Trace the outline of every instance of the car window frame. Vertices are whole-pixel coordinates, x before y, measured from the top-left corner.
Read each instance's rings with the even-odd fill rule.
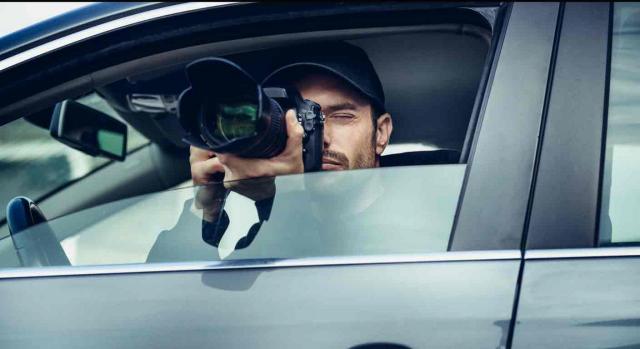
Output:
[[[598,191],[596,226],[594,240],[594,246],[603,249],[614,249],[617,251],[636,251],[635,255],[640,255],[640,241],[616,242],[603,242],[603,235],[601,219],[603,215],[603,207],[605,194],[604,192],[606,184],[605,179],[605,175],[607,163],[606,158],[613,155],[611,153],[607,154],[607,143],[609,120],[609,99],[611,91],[610,82],[611,84],[611,74],[613,54],[613,41],[615,13],[615,3],[610,3],[609,39],[606,88],[606,100],[605,109],[603,117],[602,140],[602,148],[599,184]],[[609,165],[613,165],[614,161],[609,161]],[[609,192],[609,199],[612,197]],[[611,240],[611,235],[607,238]],[[611,230],[609,230],[609,234],[611,234]]]
[[[536,180],[534,184],[526,234],[526,250],[581,248],[590,248],[596,246],[600,212],[600,204],[609,91],[612,8],[609,4],[588,4],[567,3],[565,8],[558,53],[551,90],[548,112],[540,137],[542,141],[536,168]],[[572,78],[578,76],[580,87]],[[570,206],[567,202],[567,198],[572,198]],[[572,135],[565,138],[559,138],[563,135]],[[575,128],[576,123],[584,126]],[[585,71],[584,66],[592,68]]]
[[[428,4],[424,5],[427,11],[441,11],[444,9],[458,9],[466,11],[472,11],[483,17],[487,22],[487,14],[475,10],[476,8],[481,9],[486,9],[499,7],[494,3],[481,4],[457,3],[449,4]],[[86,88],[86,86],[96,83],[93,78],[82,77],[67,82],[65,88],[69,89],[69,85],[74,86],[73,90],[79,91]],[[490,81],[494,74],[486,71],[482,79],[478,93],[479,95],[486,96],[482,92],[486,87],[490,86]],[[499,50],[495,49],[501,45],[496,44],[501,40],[503,31],[497,27],[493,29],[496,34],[492,41],[496,43],[493,47],[496,51],[491,51],[490,55],[495,56],[499,55]],[[503,10],[498,14],[498,18],[509,15],[509,11],[505,10],[512,5],[502,4],[501,6]],[[218,10],[242,10],[250,7],[248,6],[227,6]],[[393,6],[390,7],[385,5],[375,10],[388,11],[394,11],[398,9]],[[479,113],[484,110],[475,106],[474,114]],[[33,62],[24,63],[27,65],[32,64],[38,65],[37,59]],[[68,47],[63,50],[68,50],[73,51],[73,47]],[[497,58],[491,63],[495,64],[499,61]],[[465,234],[458,234],[459,237],[463,237]],[[47,97],[50,99],[53,98],[51,94]],[[98,40],[99,38],[91,38],[91,40]],[[478,96],[476,102],[481,100]],[[478,126],[482,123],[478,121]],[[468,178],[468,173],[464,176]],[[509,21],[505,21],[501,23],[506,23]],[[507,247],[498,249],[507,249]],[[126,29],[131,31],[131,28]],[[5,112],[8,109],[4,108]]]
[[[480,117],[472,146],[458,211],[455,218],[449,251],[482,250],[521,249],[531,190],[540,129],[545,107],[549,77],[555,55],[553,48],[558,34],[560,3],[515,3],[510,5],[509,15],[506,19],[504,38],[496,64],[492,69],[492,76],[481,109]],[[514,106],[513,95],[520,97]],[[514,118],[511,114],[515,109],[518,117]],[[528,85],[522,84],[522,79],[527,79]],[[504,133],[505,124],[509,131]]]

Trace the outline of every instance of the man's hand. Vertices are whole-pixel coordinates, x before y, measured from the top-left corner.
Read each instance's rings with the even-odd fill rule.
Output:
[[[195,208],[203,210],[203,219],[209,222],[214,222],[222,209],[223,203],[228,191],[220,184],[215,184],[215,182],[219,182],[224,174],[224,168],[216,157],[214,152],[191,146],[189,159],[193,184],[200,186],[197,190],[194,202]],[[221,178],[214,178],[217,176]]]
[[[266,159],[252,158],[244,158],[236,156],[232,154],[217,154],[218,159],[224,168],[225,176],[224,181],[227,183],[249,178],[268,177],[273,177],[279,175],[299,173],[304,172],[302,156],[302,148],[303,130],[297,121],[293,110],[289,110],[286,114],[287,143],[284,150],[278,155],[274,157]]]
[[[268,159],[244,158],[229,154],[216,153],[192,147],[190,159],[192,177],[194,184],[199,185],[210,183],[215,173],[224,172],[224,186],[256,201],[272,197],[275,193],[275,186],[273,177],[285,174],[304,173],[304,167],[302,157],[302,146],[303,130],[297,121],[294,110],[289,110],[286,115],[287,142],[285,148],[279,155]],[[267,177],[262,179],[250,180],[245,179]]]
[[[190,149],[190,157],[189,159],[190,163],[192,180],[194,185],[204,185],[209,184],[215,181],[214,177],[217,175],[224,174],[224,168],[214,152],[191,146]]]

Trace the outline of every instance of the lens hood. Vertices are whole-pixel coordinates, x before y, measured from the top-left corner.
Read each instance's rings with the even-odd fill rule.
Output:
[[[194,61],[186,66],[186,75],[191,86],[180,95],[178,105],[179,121],[185,131],[184,141],[195,146],[220,152],[231,153],[247,157],[273,157],[283,150],[286,140],[286,131],[284,121],[284,111],[276,102],[264,94],[260,85],[251,75],[238,65],[227,59],[216,57],[209,57]]]

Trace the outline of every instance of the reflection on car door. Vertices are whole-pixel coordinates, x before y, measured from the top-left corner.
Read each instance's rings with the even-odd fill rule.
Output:
[[[607,103],[609,85],[607,81],[609,60],[615,60],[615,54],[608,58],[610,49],[611,10],[619,5],[567,3],[565,7],[555,71],[551,93],[531,216],[513,343],[513,348],[636,348],[640,346],[640,296],[640,249],[632,247],[597,247],[597,241],[600,189],[604,190],[602,175],[603,126],[606,126]],[[600,223],[609,225],[604,214]],[[631,88],[627,85],[619,84],[620,88]]]

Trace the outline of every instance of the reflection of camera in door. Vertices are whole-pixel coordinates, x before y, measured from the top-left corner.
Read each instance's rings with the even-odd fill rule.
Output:
[[[231,61],[221,58],[204,58],[191,63],[185,68],[191,86],[180,95],[178,108],[180,122],[186,133],[184,141],[194,146],[222,153],[232,153],[242,157],[269,158],[277,155],[284,150],[287,136],[285,114],[288,109],[295,109],[297,118],[304,130],[303,143],[303,159],[305,172],[321,170],[324,120],[320,105],[310,100],[304,100],[293,86],[261,86],[243,69]]]

